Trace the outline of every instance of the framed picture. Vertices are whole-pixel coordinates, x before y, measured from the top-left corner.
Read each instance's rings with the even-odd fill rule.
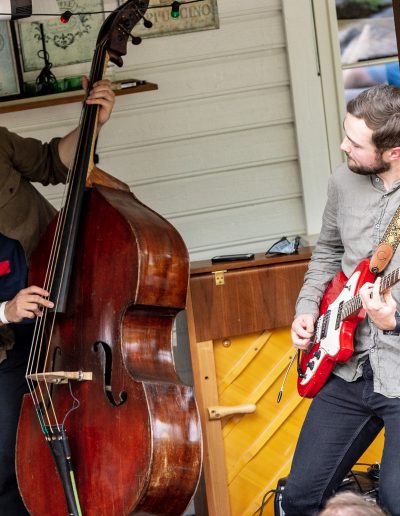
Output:
[[[16,52],[15,31],[8,21],[0,21],[0,100],[10,100],[14,98],[18,98],[21,94],[21,71],[20,64],[16,57],[17,53]]]
[[[44,62],[44,48],[53,67],[61,67],[91,61],[99,31],[104,21],[104,16],[101,12],[104,7],[103,0],[76,0],[72,4],[71,0],[57,0],[61,12],[68,10],[79,13],[71,17],[68,23],[62,24],[58,17],[29,22],[29,18],[22,20],[18,23],[21,58],[24,73],[42,69]]]
[[[145,17],[153,24],[151,28],[146,28],[143,23],[143,20],[137,24],[133,31],[135,35],[143,38],[150,37],[158,37],[190,32],[214,29],[219,29],[219,21],[217,0],[204,0],[197,2],[186,2],[183,0],[179,7],[178,11],[175,11],[175,15],[172,14],[171,4],[171,0],[152,0],[151,4],[145,13]],[[119,5],[123,4],[126,0],[119,0]]]

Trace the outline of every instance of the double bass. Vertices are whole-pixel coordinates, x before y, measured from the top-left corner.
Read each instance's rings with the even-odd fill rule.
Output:
[[[125,184],[94,168],[93,159],[98,106],[85,104],[82,112],[76,153],[68,175],[66,197],[62,209],[45,234],[33,255],[30,270],[30,284],[43,285],[56,305],[36,321],[27,374],[29,392],[23,399],[17,435],[16,456],[17,479],[24,503],[31,516],[80,516],[181,515],[192,499],[199,480],[202,448],[200,424],[193,389],[180,381],[175,370],[171,341],[176,314],[185,307],[189,267],[188,254],[182,238],[169,222],[139,201]],[[132,29],[144,16],[150,0],[128,0],[106,19],[99,33],[91,69],[89,87],[103,77],[109,60],[120,66]]]

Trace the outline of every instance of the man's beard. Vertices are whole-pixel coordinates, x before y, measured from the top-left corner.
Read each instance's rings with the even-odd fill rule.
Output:
[[[390,163],[383,160],[382,156],[378,153],[375,165],[370,167],[362,166],[350,163],[350,160],[352,160],[346,152],[348,168],[353,172],[360,175],[375,175],[383,173],[389,171],[391,167]]]

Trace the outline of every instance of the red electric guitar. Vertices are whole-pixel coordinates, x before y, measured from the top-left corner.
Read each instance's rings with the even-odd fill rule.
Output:
[[[357,267],[348,280],[342,271],[336,275],[328,286],[321,303],[320,310],[320,316],[316,322],[314,335],[308,351],[302,351],[299,367],[298,392],[302,397],[313,398],[325,384],[336,362],[344,363],[353,355],[353,338],[357,325],[365,318],[365,312],[362,308],[362,303],[358,291],[364,283],[374,281],[376,277],[369,269],[370,260],[364,259]],[[381,279],[381,294],[400,280],[400,267]]]

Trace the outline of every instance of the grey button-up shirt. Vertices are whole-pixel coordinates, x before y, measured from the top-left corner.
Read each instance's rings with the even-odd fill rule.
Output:
[[[363,176],[351,172],[346,165],[341,165],[330,177],[328,189],[328,198],[323,217],[321,232],[296,304],[296,315],[309,313],[318,316],[320,302],[329,283],[336,273],[341,269],[348,278],[362,259],[371,257],[400,203],[400,181],[395,183],[391,191],[386,191],[381,179],[376,176]],[[400,397],[400,336],[387,334],[377,328],[367,317],[357,328],[354,340],[355,353],[345,364],[337,364],[333,373],[348,381],[353,381],[361,376],[361,366],[369,356],[374,375],[374,391],[389,397]],[[385,275],[400,266],[400,245],[383,274]],[[392,288],[393,297],[400,307],[400,283]]]

